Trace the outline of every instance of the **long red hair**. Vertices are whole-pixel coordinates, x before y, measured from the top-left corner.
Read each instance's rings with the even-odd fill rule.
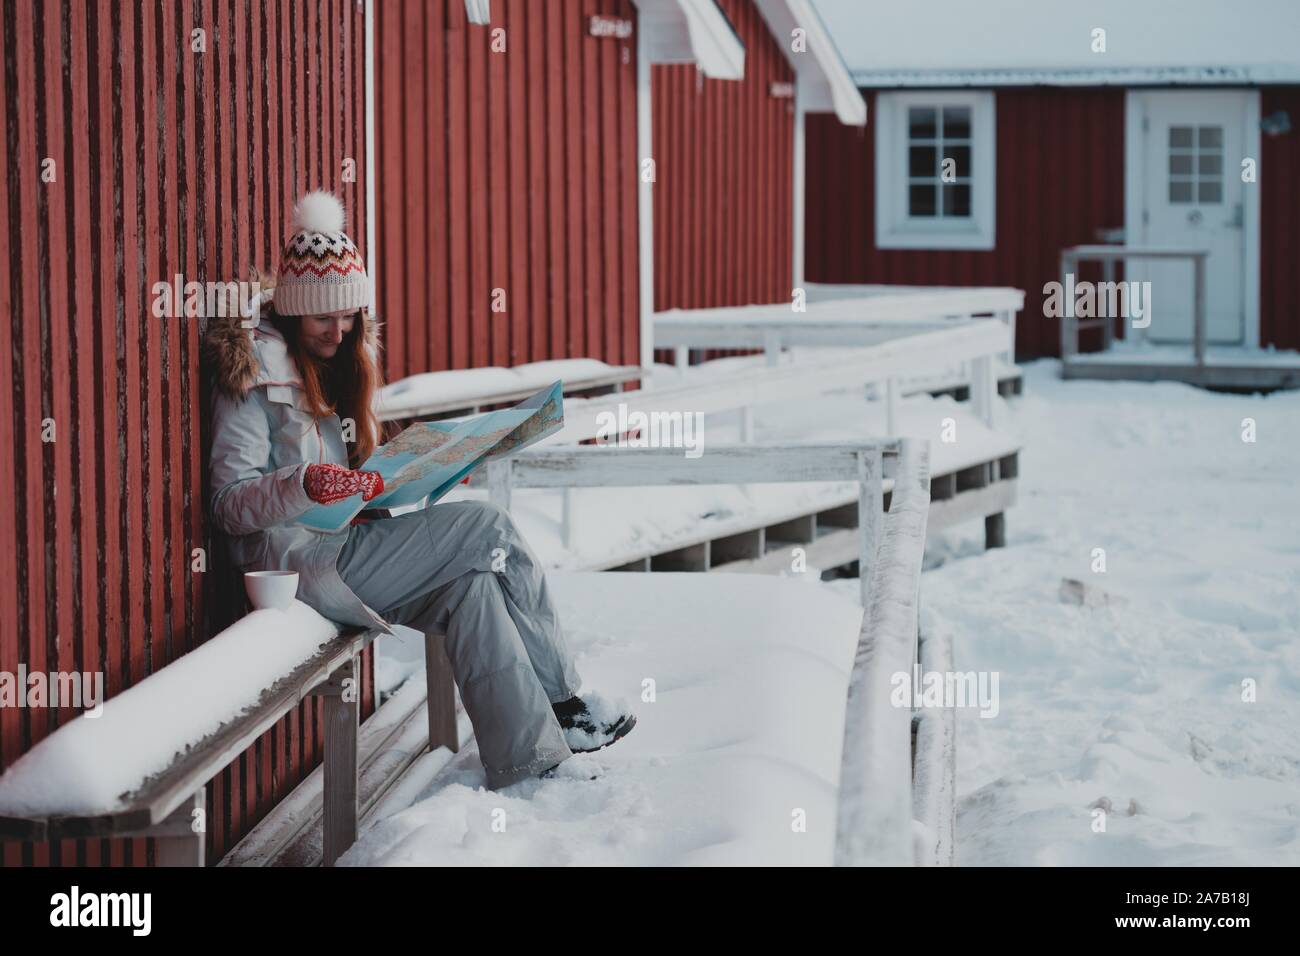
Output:
[[[355,424],[355,440],[347,443],[351,467],[357,468],[371,455],[382,436],[381,425],[374,411],[376,393],[383,383],[377,357],[365,343],[365,329],[368,323],[367,309],[359,309],[352,327],[334,357],[328,360],[317,357],[303,346],[300,334],[301,322],[298,316],[280,316],[272,308],[265,317],[279,330],[300,373],[306,406],[313,415],[320,417],[336,414],[343,420],[351,419]]]

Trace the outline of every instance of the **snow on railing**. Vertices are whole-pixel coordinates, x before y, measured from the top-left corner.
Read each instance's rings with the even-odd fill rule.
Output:
[[[890,476],[899,441],[880,440],[831,443],[774,442],[739,445],[714,445],[700,458],[687,458],[678,447],[633,448],[610,445],[588,445],[572,447],[534,447],[507,458],[489,460],[487,467],[490,500],[508,510],[514,488],[638,487],[642,486],[854,481],[859,483],[858,519],[860,568],[869,568],[876,562],[883,508],[884,480]],[[863,573],[861,597],[865,606],[868,596],[868,576]]]
[[[642,379],[644,370],[631,366],[613,366],[588,357],[535,362],[511,367],[488,367],[421,373],[390,383],[379,394],[376,410],[381,421],[392,421],[465,410],[475,414],[483,407],[518,402],[558,379],[563,380],[565,392],[611,387],[620,393],[624,385]]]
[[[913,817],[917,824],[916,861],[918,865],[952,866],[955,860],[955,803],[956,783],[955,734],[956,714],[952,706],[920,710],[916,716],[913,780]],[[922,635],[920,642],[920,666],[922,673],[954,673],[951,636],[945,632],[937,635]]]
[[[991,360],[1005,345],[1003,325],[987,320],[930,327],[911,327],[909,334],[855,350],[847,357],[832,350],[826,355],[800,364],[747,368],[700,380],[585,399],[565,400],[565,427],[538,447],[551,447],[599,437],[612,417],[691,415],[739,411],[743,414],[741,436],[744,444],[752,444],[754,407],[775,399],[789,403],[875,382],[885,382],[886,438],[892,438],[897,426],[900,390],[895,386],[899,375],[933,366],[969,363],[972,372],[971,409],[979,420],[992,429],[997,386]],[[566,548],[573,546],[575,509],[573,486],[551,485],[562,489],[561,539]],[[474,476],[470,483],[480,485],[483,478]]]
[[[607,415],[623,406],[628,412],[707,413],[748,408],[777,400],[788,403],[870,383],[885,383],[932,368],[968,363],[982,373],[972,382],[971,401],[975,414],[991,427],[997,385],[991,360],[1006,348],[1005,327],[994,319],[904,328],[906,332],[847,353],[842,349],[827,349],[824,354],[799,363],[746,368],[698,380],[581,400],[565,401],[565,427],[547,443],[575,442],[597,436]],[[896,418],[892,407],[900,392],[894,387],[886,416],[890,423]]]
[[[1012,288],[939,288],[896,286],[846,286],[807,284],[807,300],[802,311],[795,312],[789,304],[758,305],[705,309],[674,309],[653,315],[655,347],[675,350],[675,364],[684,371],[690,348],[762,348],[769,365],[778,365],[782,349],[799,346],[810,348],[863,348],[926,331],[940,331],[969,321],[984,324],[997,321],[1004,344],[986,355],[999,357],[1008,366],[1014,366],[1016,314],[1023,308],[1024,291]],[[912,368],[898,368],[894,375],[908,375]],[[961,379],[968,377],[970,370],[962,363]],[[985,359],[985,353],[970,358]]]
[[[894,674],[911,674],[917,657],[919,587],[930,500],[928,442],[900,441],[890,509],[885,520],[881,541],[864,588],[868,598],[848,692],[840,781],[835,859],[836,865],[912,865],[915,856],[913,846],[913,787],[911,753],[911,707],[896,706],[891,699]]]

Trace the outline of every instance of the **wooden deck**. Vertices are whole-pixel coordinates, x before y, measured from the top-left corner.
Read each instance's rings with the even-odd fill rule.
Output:
[[[1113,265],[1135,259],[1191,260],[1192,264],[1192,339],[1187,345],[1159,345],[1151,342],[1145,329],[1126,330],[1127,342],[1114,339],[1116,315],[1079,319],[1067,308],[1059,318],[1063,378],[1142,381],[1173,381],[1205,387],[1247,391],[1261,391],[1300,387],[1300,352],[1270,352],[1258,348],[1210,345],[1206,304],[1205,281],[1207,250],[1107,245],[1089,245],[1064,249],[1061,253],[1061,284],[1068,289],[1081,261],[1096,260],[1105,265],[1104,281],[1113,281]],[[1080,353],[1078,335],[1083,328],[1101,328],[1104,346],[1100,352]]]
[[[779,573],[791,565],[791,548],[803,548],[807,566],[826,572],[852,566],[858,559],[857,496],[849,492],[785,513],[749,517],[654,548],[647,548],[588,566],[584,570],[641,572],[680,571],[744,573]],[[933,531],[980,517],[986,518],[986,543],[993,548],[1002,544],[1003,514],[1016,503],[1019,451],[1009,444],[1005,454],[946,473],[932,475],[929,526]],[[886,491],[884,502],[888,508],[891,494]]]
[[[1118,346],[1110,350],[1070,355],[1062,361],[1062,377],[1068,379],[1120,380],[1149,382],[1172,381],[1210,388],[1262,391],[1300,387],[1300,352],[1276,352],[1238,347],[1209,347],[1202,363],[1198,364],[1187,346],[1149,346],[1129,348]]]

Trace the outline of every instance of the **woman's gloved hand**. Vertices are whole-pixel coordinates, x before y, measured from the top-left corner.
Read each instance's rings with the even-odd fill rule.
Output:
[[[304,475],[304,490],[311,499],[322,504],[331,504],[361,493],[365,502],[371,500],[384,490],[383,478],[378,472],[352,470],[333,464],[309,464]]]

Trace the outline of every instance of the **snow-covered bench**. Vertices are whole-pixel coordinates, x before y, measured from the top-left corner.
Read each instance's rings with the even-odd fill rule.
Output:
[[[381,389],[377,411],[382,420],[397,420],[463,412],[473,414],[483,408],[520,401],[558,379],[563,380],[565,394],[605,389],[621,392],[626,384],[641,380],[644,371],[636,366],[613,366],[589,357],[535,362],[512,367],[490,367],[422,373],[392,383]]]
[[[0,839],[29,841],[93,837],[154,837],[158,865],[205,865],[205,785],[306,697],[323,697],[325,725],[322,801],[325,864],[330,864],[356,840],[358,815],[358,773],[383,747],[372,734],[368,750],[359,749],[360,654],[379,632],[341,628],[297,601],[287,611],[256,610],[200,646],[105,703],[99,716],[80,715],[37,744],[0,775]],[[426,642],[428,739],[456,750],[459,742],[450,669],[437,639]]]

